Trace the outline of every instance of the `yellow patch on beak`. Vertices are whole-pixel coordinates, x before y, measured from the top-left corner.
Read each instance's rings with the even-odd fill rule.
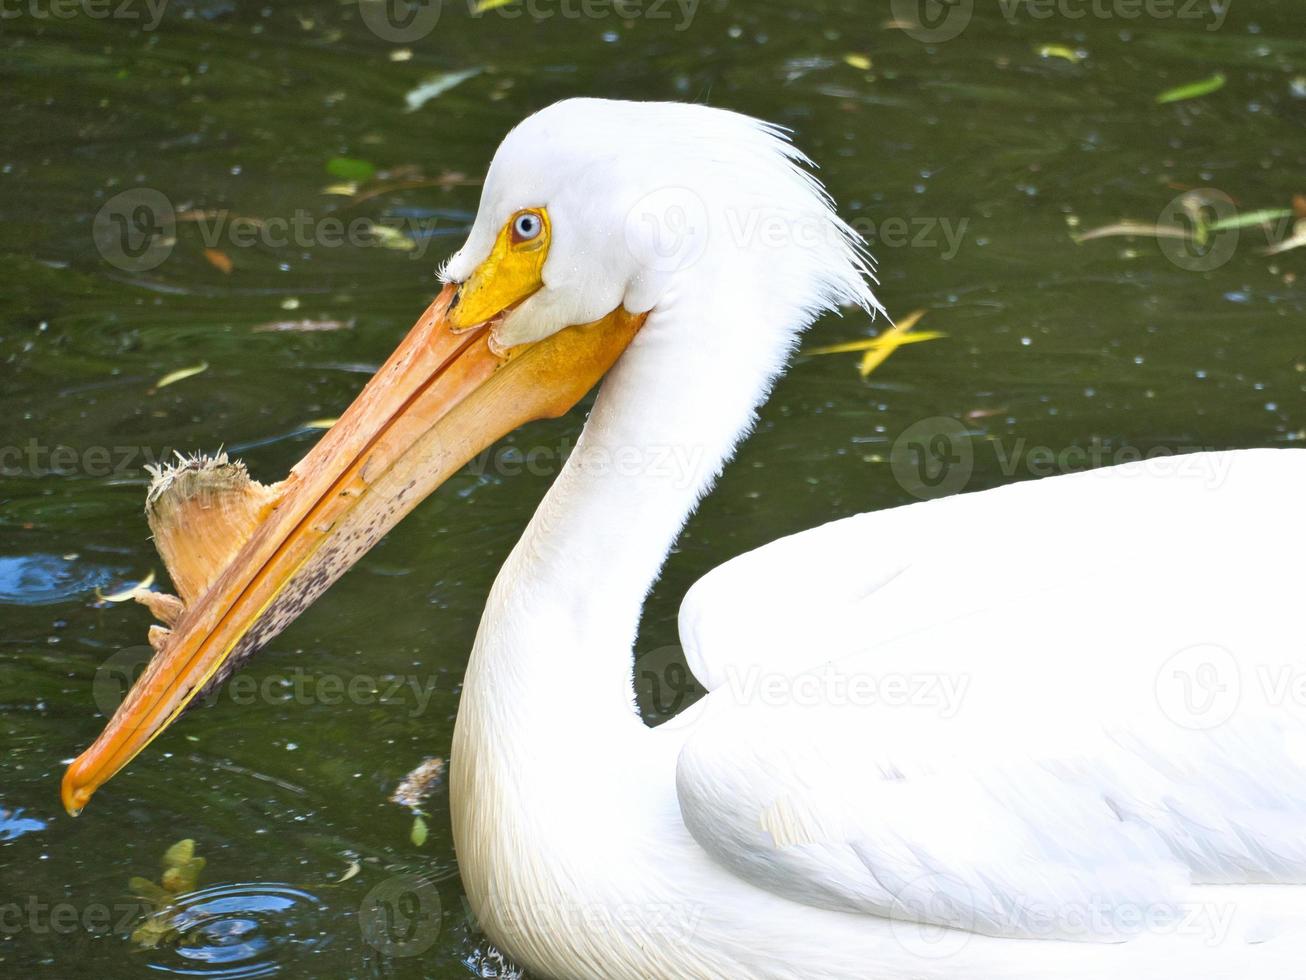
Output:
[[[517,212],[502,228],[489,255],[459,287],[449,313],[449,325],[455,332],[472,328],[483,323],[536,292],[542,285],[542,272],[549,250],[551,230],[547,209],[532,208]]]

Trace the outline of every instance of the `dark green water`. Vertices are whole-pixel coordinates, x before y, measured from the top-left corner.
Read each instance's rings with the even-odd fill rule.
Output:
[[[1306,439],[1306,249],[1264,256],[1289,227],[1217,234],[1201,253],[1144,238],[1074,243],[1072,233],[1127,218],[1156,222],[1185,190],[1215,188],[1244,210],[1287,207],[1306,187],[1306,33],[1297,3],[1241,0],[1222,13],[1204,1],[1154,5],[1068,0],[1021,7],[980,0],[960,36],[928,45],[887,22],[915,6],[810,0],[630,6],[623,20],[606,4],[539,0],[472,17],[463,1],[445,3],[430,33],[397,43],[380,3],[237,4],[228,0],[173,0],[157,24],[143,0],[60,8],[8,0],[0,24],[5,133],[0,163],[0,729],[0,975],[125,977],[188,970],[204,975],[439,977],[495,974],[463,909],[442,789],[427,802],[428,840],[415,847],[410,813],[387,801],[400,777],[427,756],[447,757],[462,668],[488,585],[582,424],[583,412],[521,431],[509,442],[538,465],[501,452],[453,480],[248,668],[251,686],[187,716],[71,821],[57,803],[61,768],[99,732],[102,702],[149,625],[144,609],[94,600],[159,568],[141,513],[146,462],[174,449],[234,448],[263,479],[279,478],[318,436],[302,423],[339,414],[435,291],[432,269],[461,239],[477,203],[479,177],[504,131],[528,112],[568,95],[701,100],[792,126],[849,218],[874,235],[884,302],[895,315],[928,307],[925,324],[948,338],[902,349],[863,382],[854,355],[799,358],[718,489],[691,523],[648,608],[640,688],[651,717],[684,695],[674,653],[676,606],[689,583],[728,556],[827,519],[916,499],[890,462],[894,441],[917,421],[952,416],[969,429],[970,490],[1152,451],[1284,445]],[[208,860],[200,894],[174,915],[181,941],[142,951],[126,936],[138,921],[127,879],[158,876],[163,849],[189,836]],[[145,218],[182,214],[162,253],[127,262],[103,230],[141,216],[114,196],[146,187],[167,204]],[[357,159],[416,185],[358,201],[324,193],[334,157]],[[430,880],[418,907],[395,901],[389,930],[364,930],[375,889],[409,873]],[[408,252],[323,231],[328,216],[390,224],[416,243]],[[1099,545],[1112,532],[1086,513],[1061,541],[1011,541],[1028,552]],[[1199,99],[1159,106],[1157,93],[1222,72],[1226,86]],[[831,343],[872,332],[862,316],[820,322],[808,342]],[[476,72],[411,112],[404,96],[433,75]],[[185,217],[220,212],[261,219],[264,236]],[[301,318],[353,326],[310,333],[254,329]],[[203,362],[206,372],[152,392],[162,375]],[[1043,44],[1065,45],[1079,60],[1039,54]]]

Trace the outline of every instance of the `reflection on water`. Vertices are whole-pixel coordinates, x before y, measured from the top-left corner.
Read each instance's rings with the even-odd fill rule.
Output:
[[[168,935],[168,941],[149,951],[149,967],[158,972],[227,980],[275,975],[287,960],[302,961],[329,940],[320,921],[325,905],[310,893],[285,884],[241,883],[205,888],[177,897],[168,908],[151,916],[149,926]]]
[[[89,592],[112,581],[115,575],[115,570],[81,563],[75,556],[63,556],[39,553],[19,556],[0,556],[0,604],[42,605],[59,603]]]
[[[30,817],[23,817],[23,808],[18,808],[12,811],[0,807],[0,842],[13,840],[27,833],[43,830],[48,826],[44,821]]]

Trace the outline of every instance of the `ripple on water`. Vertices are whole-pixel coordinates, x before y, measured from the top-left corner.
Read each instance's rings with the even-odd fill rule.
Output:
[[[57,555],[37,553],[23,556],[0,556],[0,604],[41,605],[63,602],[89,592],[98,586],[105,586],[115,578],[115,571],[104,567],[84,564]]]
[[[326,906],[315,896],[289,885],[273,883],[236,883],[202,889],[178,897],[170,908],[157,914],[177,933],[174,941],[151,951],[150,969],[180,976],[215,978],[248,978],[274,976],[293,958],[297,959],[327,942],[320,923]]]

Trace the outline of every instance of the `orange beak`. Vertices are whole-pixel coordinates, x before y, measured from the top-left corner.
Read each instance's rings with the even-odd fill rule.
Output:
[[[406,514],[483,449],[527,421],[565,414],[618,359],[644,320],[620,309],[593,323],[568,327],[542,340],[499,352],[492,339],[497,320],[455,330],[448,317],[457,287],[447,286],[336,424],[293,470],[244,546],[182,618],[94,743],[69,766],[62,781],[62,801],[71,815],[81,811],[95,791],[128,764],[200,694],[224,680],[241,663],[285,628]]]

